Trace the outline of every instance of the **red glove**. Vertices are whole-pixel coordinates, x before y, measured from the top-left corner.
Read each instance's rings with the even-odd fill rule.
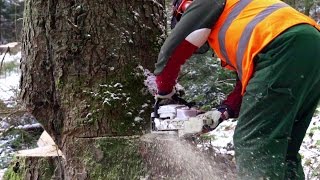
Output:
[[[230,118],[234,118],[238,117],[240,109],[240,108],[242,101],[242,97],[241,93],[242,89],[242,85],[240,80],[237,80],[236,85],[233,91],[228,95],[227,99],[222,102],[222,105],[218,106],[217,109],[222,112],[223,111],[227,111],[228,115],[227,119]]]

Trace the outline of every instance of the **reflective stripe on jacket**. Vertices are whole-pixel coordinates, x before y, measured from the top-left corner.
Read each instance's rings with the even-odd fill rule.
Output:
[[[300,13],[288,5],[281,1],[277,0],[227,0],[225,7],[218,21],[213,27],[208,40],[210,45],[218,56],[226,66],[226,68],[237,71],[239,78],[242,83],[242,95],[244,92],[249,80],[253,73],[254,68],[253,59],[264,47],[285,30],[295,25],[305,23],[315,26],[320,29],[316,22],[307,16]]]

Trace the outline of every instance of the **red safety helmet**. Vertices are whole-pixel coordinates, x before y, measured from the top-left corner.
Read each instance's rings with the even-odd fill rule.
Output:
[[[173,3],[173,18],[174,18],[178,21],[179,21],[182,15],[191,4],[192,2],[192,0],[175,0]]]
[[[190,4],[191,6],[192,0],[182,0],[182,1],[178,7],[177,9],[177,13],[182,14],[184,13],[189,6]]]

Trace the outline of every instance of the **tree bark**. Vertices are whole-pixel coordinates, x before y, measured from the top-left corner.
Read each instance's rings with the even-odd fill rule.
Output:
[[[143,134],[149,126],[149,118],[151,110],[152,98],[143,83],[144,78],[143,69],[153,70],[159,49],[164,40],[166,25],[163,0],[138,0],[134,1],[124,0],[107,1],[99,0],[26,0],[25,7],[21,68],[22,72],[21,83],[21,97],[26,107],[44,127],[53,138],[66,157],[64,164],[65,170],[63,179],[92,179],[92,177],[110,177],[104,175],[104,171],[111,167],[95,166],[97,161],[106,162],[103,149],[101,144],[117,144],[116,142],[126,142],[118,144],[126,152],[136,153],[135,140],[123,140],[130,136]],[[113,171],[115,177],[124,175],[127,171],[118,169]],[[97,156],[102,158],[97,160],[93,157],[84,157],[99,152]],[[142,171],[137,171],[131,176],[142,175]],[[118,158],[111,153],[111,157]],[[139,164],[139,160],[133,160]],[[126,166],[122,162],[121,166]],[[118,137],[114,139],[110,137]]]

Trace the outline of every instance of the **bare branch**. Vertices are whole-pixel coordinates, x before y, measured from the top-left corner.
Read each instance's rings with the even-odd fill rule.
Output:
[[[0,68],[0,75],[1,73],[1,72],[3,65],[4,60],[6,55],[10,50],[10,49],[8,46],[1,61]]]

